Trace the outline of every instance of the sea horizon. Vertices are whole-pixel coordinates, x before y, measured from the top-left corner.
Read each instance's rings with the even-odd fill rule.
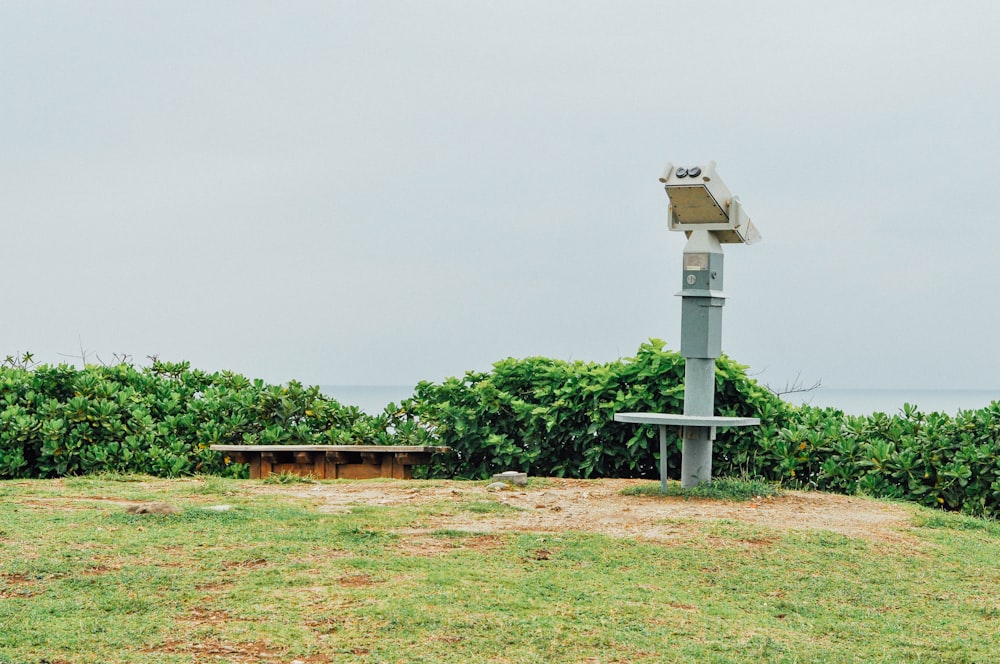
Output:
[[[878,411],[892,415],[900,412],[905,404],[915,405],[922,413],[941,412],[953,415],[962,410],[975,410],[983,408],[1000,399],[1000,389],[969,389],[959,388],[947,389],[925,388],[839,388],[821,386],[811,390],[783,395],[784,400],[797,405],[806,404],[816,407],[830,407],[837,408],[850,415],[870,415]],[[372,384],[368,385],[318,385],[323,393],[343,404],[356,406],[368,414],[380,414],[390,402],[395,403],[412,396],[415,385]]]

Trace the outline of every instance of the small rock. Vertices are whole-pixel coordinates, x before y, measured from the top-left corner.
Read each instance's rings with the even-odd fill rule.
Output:
[[[125,510],[127,513],[144,515],[145,514],[152,514],[171,515],[181,513],[181,509],[173,505],[163,502],[153,502],[128,506]]]
[[[527,486],[527,474],[523,472],[513,471],[507,471],[492,476],[493,482],[505,482],[519,486]]]
[[[214,505],[203,508],[208,511],[221,512],[226,512],[232,509],[230,505],[224,504],[219,505]]]

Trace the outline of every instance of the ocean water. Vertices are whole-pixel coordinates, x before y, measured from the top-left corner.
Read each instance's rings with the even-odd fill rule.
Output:
[[[381,413],[389,403],[398,403],[413,394],[414,385],[320,385],[321,392],[345,405],[357,406],[366,413],[374,415]]]
[[[923,412],[942,412],[953,416],[960,410],[972,410],[984,408],[994,401],[1000,400],[1000,389],[994,390],[950,389],[943,390],[933,389],[849,389],[820,387],[813,391],[788,395],[784,397],[787,401],[798,404],[805,403],[819,407],[835,407],[851,415],[869,415],[875,412],[883,412],[891,415],[899,413],[906,403],[916,406]]]
[[[809,392],[791,394],[784,397],[787,401],[798,404],[805,403],[819,407],[834,407],[852,415],[869,415],[875,412],[882,412],[892,415],[900,412],[905,402],[914,405],[924,412],[942,412],[953,415],[960,410],[980,409],[1000,398],[1000,390],[979,390],[957,389],[945,390],[923,389],[850,389],[821,387]],[[397,403],[413,394],[414,385],[321,385],[323,393],[346,405],[355,405],[368,414],[379,414],[389,402]]]

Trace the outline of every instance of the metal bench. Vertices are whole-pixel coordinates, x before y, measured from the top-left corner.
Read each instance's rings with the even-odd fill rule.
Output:
[[[282,473],[313,477],[317,479],[365,479],[378,478],[411,479],[413,466],[428,464],[433,454],[446,453],[451,448],[431,446],[345,445],[212,445],[209,449],[221,452],[236,462],[249,464],[251,479],[262,479],[273,473]]]
[[[756,426],[760,424],[759,418],[714,416],[704,416],[656,413],[633,413],[615,413],[614,418],[615,422],[646,424],[656,424],[659,428],[660,470],[661,490],[665,492],[667,487],[667,427],[674,427],[680,429],[684,437],[703,437],[703,432],[707,432],[705,438],[709,441],[708,456],[708,463],[711,464],[711,442],[716,438],[716,429],[722,427],[733,427]]]

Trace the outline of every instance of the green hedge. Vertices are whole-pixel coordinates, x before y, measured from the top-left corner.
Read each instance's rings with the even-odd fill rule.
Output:
[[[658,473],[657,427],[614,423],[613,413],[633,411],[682,413],[684,359],[655,339],[642,345],[635,357],[604,364],[559,361],[545,358],[509,359],[496,363],[491,372],[468,372],[464,377],[417,385],[415,396],[397,411],[423,423],[433,443],[451,446],[456,454],[441,458],[431,470],[432,475],[481,478],[500,470],[521,470],[535,475],[575,477],[656,477]],[[898,415],[849,416],[836,409],[788,405],[745,374],[745,368],[723,356],[716,366],[716,414],[760,417],[761,427],[720,430],[713,451],[713,476],[756,476],[794,487],[906,500],[980,516],[1000,516],[1000,403],[952,416],[941,413],[924,413],[907,404]],[[668,440],[668,474],[679,478],[681,440],[673,433]]]
[[[653,340],[641,346],[636,356],[604,364],[562,361],[545,358],[509,359],[496,363],[490,372],[467,372],[463,378],[450,378],[440,383],[419,383],[413,398],[402,405],[401,410],[427,426],[435,443],[450,446],[456,453],[440,459],[431,471],[436,475],[479,478],[500,470],[519,470],[535,475],[565,477],[655,477],[658,473],[658,428],[613,422],[615,412],[683,412],[684,358],[664,349],[663,341]],[[762,430],[771,436],[786,420],[791,408],[745,374],[745,368],[724,357],[716,363],[716,412],[723,415],[760,417],[768,423]],[[738,472],[746,467],[758,431],[751,432],[721,429],[715,466],[722,473]],[[677,474],[680,464],[680,437],[670,430],[668,472]]]
[[[940,413],[925,413],[906,403],[899,414],[874,413],[870,416],[848,416],[838,410],[803,407],[796,409],[793,419],[773,437],[762,438],[748,468],[750,473],[798,486],[807,486],[826,491],[906,500],[980,516],[1000,517],[1000,403],[994,402],[984,409],[960,411],[955,417]]]
[[[0,478],[49,477],[98,472],[135,472],[170,477],[195,473],[213,473],[238,476],[246,472],[245,466],[228,466],[223,456],[208,449],[211,444],[355,443],[376,438],[381,425],[355,407],[346,407],[322,395],[317,387],[306,388],[294,381],[285,386],[270,385],[229,372],[207,373],[191,369],[188,363],[155,362],[142,370],[131,365],[73,367],[44,365],[32,369],[8,366],[0,368]]]
[[[374,417],[322,395],[317,387],[270,385],[229,372],[207,373],[191,369],[188,363],[154,362],[152,366],[11,366],[0,366],[0,478],[49,477],[97,472],[137,472],[169,477],[202,472],[244,477],[247,469],[208,449],[211,444],[444,444],[455,450],[423,471],[429,476],[483,478],[501,470],[521,470],[537,476],[588,477],[655,477],[659,474],[657,427],[615,423],[613,413],[632,411],[679,413],[683,410],[683,357],[651,339],[633,357],[607,363],[566,362],[542,357],[497,361],[490,372],[473,372],[437,383],[421,382],[412,397]],[[840,410],[790,406],[746,375],[744,367],[723,356],[716,367],[716,414],[760,417],[761,427],[721,430],[714,446],[713,476],[758,476],[790,486],[902,499],[977,515],[1000,516],[1000,403],[954,416],[922,412],[907,404],[898,415],[846,416]],[[671,433],[668,446],[667,472],[676,479],[680,464],[680,438]]]

